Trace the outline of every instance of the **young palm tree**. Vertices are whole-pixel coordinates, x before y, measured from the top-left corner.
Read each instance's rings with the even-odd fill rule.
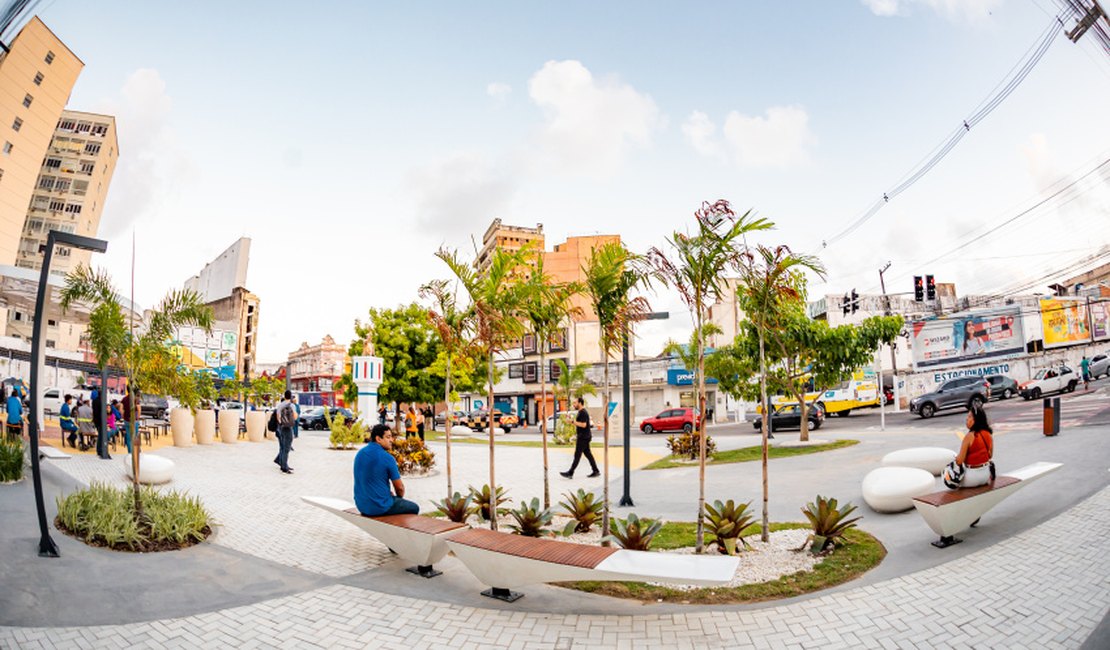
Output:
[[[487,268],[481,271],[459,259],[456,252],[440,249],[435,255],[445,262],[469,296],[470,308],[473,312],[473,343],[479,352],[487,358],[489,469],[491,490],[496,490],[494,452],[494,356],[502,351],[508,342],[519,338],[525,330],[519,318],[521,282],[517,269],[526,262],[529,249],[526,247],[517,251],[494,250]],[[497,517],[491,517],[490,525],[492,530],[497,530]]]
[[[572,305],[571,298],[582,290],[577,283],[556,283],[544,271],[542,252],[537,252],[532,259],[532,271],[522,287],[521,313],[526,321],[526,326],[535,338],[540,355],[540,373],[541,395],[539,416],[542,444],[544,491],[544,508],[550,508],[549,468],[546,421],[547,375],[547,364],[546,359],[547,345],[559,335],[566,320],[580,311]]]
[[[445,431],[446,455],[447,496],[451,497],[453,490],[452,480],[451,441],[453,418],[451,407],[452,379],[452,359],[470,353],[471,343],[467,338],[474,312],[470,309],[459,309],[453,292],[448,289],[448,280],[434,280],[420,287],[420,296],[433,300],[434,308],[428,311],[428,315],[442,342],[445,356],[445,406],[446,410]]]
[[[632,324],[650,311],[650,306],[645,297],[632,295],[637,289],[650,287],[651,274],[644,257],[630,252],[620,242],[613,242],[594,248],[584,269],[584,291],[590,298],[592,308],[599,322],[599,348],[604,364],[603,397],[603,454],[604,474],[602,531],[609,531],[609,439],[610,425],[607,409],[610,401],[609,360],[626,340],[630,333]]]
[[[763,496],[761,541],[769,541],[768,435],[770,414],[767,405],[765,338],[770,329],[776,326],[779,314],[792,303],[804,299],[804,280],[803,271],[807,269],[823,277],[825,269],[815,257],[793,254],[789,248],[783,245],[773,248],[760,245],[753,250],[747,251],[744,257],[741,292],[748,309],[748,317],[755,326],[759,336],[760,392],[764,412],[761,429],[762,443],[762,490]]]
[[[562,359],[555,361],[560,369],[558,378],[553,386],[553,390],[556,407],[556,412],[559,400],[564,400],[569,404],[574,398],[589,395],[593,396],[597,394],[596,386],[589,382],[586,376],[586,366],[580,365],[569,367]]]
[[[744,239],[746,233],[770,229],[774,226],[769,220],[753,217],[750,211],[737,218],[727,201],[719,200],[714,203],[703,202],[701,208],[695,212],[695,233],[691,235],[675,231],[668,242],[674,250],[675,258],[673,262],[658,247],[649,251],[649,260],[666,282],[674,286],[691,312],[695,332],[704,334],[697,337],[696,389],[699,410],[701,414],[699,454],[699,492],[696,535],[696,553],[702,553],[704,537],[706,441],[705,434],[706,392],[704,378],[705,344],[704,325],[708,318],[708,309],[723,296],[726,287],[724,275],[729,270],[739,273],[746,246]]]

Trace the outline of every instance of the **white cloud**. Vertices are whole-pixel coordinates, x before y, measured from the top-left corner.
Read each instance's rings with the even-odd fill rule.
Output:
[[[898,15],[899,11],[899,0],[861,0],[862,4],[866,5],[875,15],[882,16],[889,16]]]
[[[808,161],[807,147],[815,140],[808,127],[808,116],[804,108],[797,106],[775,106],[767,109],[764,116],[748,116],[732,110],[727,117],[723,129],[724,137],[730,151],[739,165],[755,167],[781,167]]]
[[[429,165],[410,172],[406,183],[409,193],[416,197],[416,222],[422,229],[449,240],[461,240],[471,233],[481,232],[492,219],[506,212],[517,189],[517,181],[514,175],[480,155],[469,153],[457,153]]]
[[[977,22],[989,16],[993,9],[1001,5],[1004,0],[860,0],[866,6],[876,15],[885,17],[909,14],[912,6],[924,6],[934,11],[947,19],[957,22]]]
[[[499,82],[492,82],[487,85],[486,89],[487,95],[491,97],[498,106],[503,105],[507,102],[508,98],[511,94],[512,90],[511,86],[505,83]]]
[[[716,138],[716,127],[705,113],[695,110],[681,126],[681,130],[688,143],[700,154],[713,157],[723,157],[721,144]]]
[[[548,61],[529,81],[529,97],[543,110],[545,117],[540,144],[544,162],[562,168],[599,176],[609,176],[618,170],[629,147],[646,147],[650,145],[653,133],[664,126],[665,120],[651,97],[614,78],[598,79],[578,60]]]

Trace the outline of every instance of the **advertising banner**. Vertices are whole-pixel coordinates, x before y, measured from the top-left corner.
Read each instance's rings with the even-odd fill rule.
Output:
[[[1053,298],[1040,300],[1040,306],[1044,345],[1045,349],[1082,343],[1090,341],[1092,335],[1089,330],[1086,299]]]
[[[1093,330],[1093,338],[1096,340],[1102,340],[1110,338],[1110,299],[1102,298],[1093,298],[1089,306]]]
[[[1014,306],[990,311],[923,321],[912,322],[912,353],[916,369],[973,363],[981,363],[983,359],[1022,354],[1025,348],[1019,306]]]

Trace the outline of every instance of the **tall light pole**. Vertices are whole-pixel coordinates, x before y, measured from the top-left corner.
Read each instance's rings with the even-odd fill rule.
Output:
[[[630,420],[630,369],[628,339],[632,332],[626,331],[622,347],[622,409],[623,431],[623,458],[624,464],[623,487],[623,494],[619,502],[619,506],[634,506],[630,493],[630,449],[631,445]],[[635,320],[661,320],[669,318],[669,312],[651,312]]]
[[[40,470],[39,454],[40,412],[42,387],[39,381],[39,369],[43,361],[43,329],[45,321],[44,311],[47,300],[49,269],[55,246],[59,245],[97,252],[105,252],[107,248],[107,241],[51,230],[48,234],[40,276],[35,307],[31,351],[31,399],[29,427],[30,449],[33,482],[40,533],[39,556],[44,557],[59,557],[59,552],[56,544],[50,536],[46,518]],[[102,384],[101,389],[106,390],[107,386]]]

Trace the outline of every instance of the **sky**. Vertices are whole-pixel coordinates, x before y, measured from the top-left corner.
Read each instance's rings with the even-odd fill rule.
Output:
[[[1088,37],[1075,44],[1059,34],[1024,82],[933,169],[852,233],[823,248],[925,158],[989,96],[1044,33],[1058,8],[1051,0],[857,0],[780,2],[563,2],[559,3],[209,2],[172,3],[45,0],[37,14],[86,63],[68,107],[116,115],[121,154],[99,231],[110,249],[93,261],[127,286],[135,241],[135,300],[151,306],[243,235],[252,239],[247,288],[261,297],[258,361],[281,362],[303,342],[350,341],[356,317],[416,300],[419,285],[450,274],[433,253],[442,246],[473,255],[473,245],[495,216],[509,224],[544,227],[548,248],[574,235],[618,233],[633,251],[644,252],[678,230],[688,230],[701,202],[722,199],[775,222],[776,229],[749,240],[819,255],[828,275],[811,280],[809,297],[878,292],[878,271],[888,260],[887,291],[909,293],[913,274],[955,283],[957,293],[1002,293],[1100,252],[1110,241],[1110,165],[1084,179],[1062,200],[1010,219],[1110,157],[1110,56]],[[692,323],[676,292],[661,289],[648,296],[654,309],[671,311],[671,319],[642,325],[637,353],[656,354],[668,338],[687,340]]]

